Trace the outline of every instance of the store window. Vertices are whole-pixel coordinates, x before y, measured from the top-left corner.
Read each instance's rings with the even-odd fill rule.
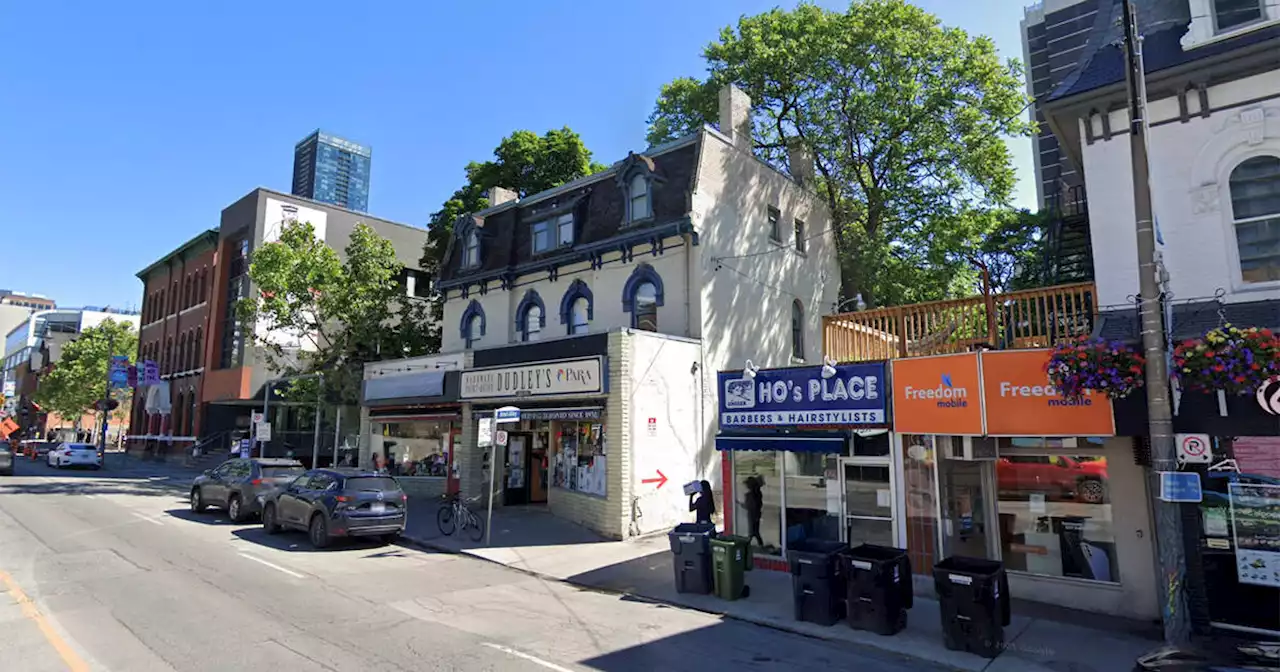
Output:
[[[1089,453],[1078,449],[1100,447],[1100,440],[1051,439],[1016,439],[1001,442],[996,471],[999,528],[1002,556],[1008,569],[1042,575],[1112,582],[1119,581],[1116,545],[1107,461],[1100,452]]]
[[[607,496],[606,444],[603,423],[595,422],[559,422],[558,450],[555,454],[552,481],[554,487],[602,497]]]
[[[783,452],[786,497],[785,524],[786,537],[788,544],[812,539],[838,541],[840,537],[840,524],[842,495],[838,470],[838,457],[835,453]]]
[[[734,526],[735,534],[750,537],[750,543],[768,554],[780,555],[782,551],[782,497],[777,455],[776,451],[736,451],[733,455],[734,490],[736,499]]]
[[[371,446],[375,468],[385,469],[388,474],[401,477],[446,477],[448,467],[447,442],[451,424],[439,421],[409,421],[401,422],[375,423]]]

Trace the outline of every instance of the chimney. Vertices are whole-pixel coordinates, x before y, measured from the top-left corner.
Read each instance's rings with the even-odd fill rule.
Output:
[[[799,137],[787,138],[786,144],[788,157],[789,170],[794,181],[801,186],[808,186],[813,183],[815,171],[814,160],[812,155],[807,147]]]
[[[719,126],[722,133],[730,137],[736,147],[748,152],[752,152],[751,123],[751,98],[734,84],[729,84],[719,91]]]
[[[494,186],[488,190],[489,207],[493,207],[518,200],[518,194],[513,190],[503,187]]]

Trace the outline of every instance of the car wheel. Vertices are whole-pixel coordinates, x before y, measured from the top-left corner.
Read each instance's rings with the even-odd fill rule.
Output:
[[[276,534],[282,530],[276,520],[276,509],[274,504],[267,504],[262,513],[262,518],[263,528],[267,535],[272,535]]]
[[[1091,504],[1099,504],[1104,503],[1106,497],[1105,486],[1102,481],[1095,479],[1088,479],[1080,482],[1077,486],[1077,493],[1081,501]]]
[[[227,508],[228,516],[233,523],[240,523],[244,518],[240,496],[234,494],[229,497]]]
[[[317,512],[312,516],[309,527],[309,535],[311,544],[314,548],[321,549],[328,547],[331,541],[327,528],[327,524],[322,514]]]
[[[190,500],[190,508],[193,513],[203,513],[207,508],[207,506],[203,499],[201,491],[199,488],[195,488],[191,491]]]

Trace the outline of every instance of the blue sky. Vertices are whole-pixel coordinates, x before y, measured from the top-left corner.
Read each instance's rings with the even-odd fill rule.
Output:
[[[645,121],[660,85],[676,76],[703,74],[701,48],[737,17],[792,3],[760,0],[652,0],[640,3],[586,3],[569,0],[463,2],[333,2],[329,0],[207,3],[140,0],[123,3],[6,2],[0,2],[0,134],[8,159],[0,163],[5,207],[0,213],[0,287],[53,296],[62,305],[137,305],[142,291],[134,273],[205,228],[217,227],[220,210],[257,186],[289,191],[294,144],[317,127],[373,147],[370,213],[419,226],[461,182],[465,163],[486,158],[502,137],[521,127],[539,132],[566,125],[579,132],[600,161],[610,163],[644,146]],[[993,37],[1004,56],[1022,59],[1018,25],[1025,0],[916,0],[949,24]],[[1030,140],[1012,142],[1020,175],[1018,205],[1034,205]]]

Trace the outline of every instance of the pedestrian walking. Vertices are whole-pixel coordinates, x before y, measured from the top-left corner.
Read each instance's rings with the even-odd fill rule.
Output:
[[[708,524],[712,523],[712,517],[715,513],[714,496],[709,481],[701,480],[699,491],[690,495],[689,511],[695,512],[695,521],[698,523],[704,523]]]
[[[763,477],[755,475],[746,478],[744,482],[746,489],[744,497],[744,508],[747,514],[749,531],[748,540],[757,540],[759,546],[763,547],[765,545],[760,532],[760,528],[763,506],[763,496],[762,491]]]

